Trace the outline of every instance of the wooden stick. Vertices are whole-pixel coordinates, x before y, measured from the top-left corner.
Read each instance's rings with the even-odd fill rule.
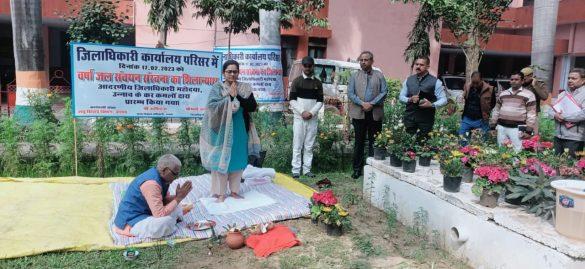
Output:
[[[74,137],[74,154],[75,164],[75,168],[74,173],[75,171],[75,176],[78,176],[78,158],[77,153],[78,149],[77,142],[77,135],[76,120],[77,119],[73,118]]]

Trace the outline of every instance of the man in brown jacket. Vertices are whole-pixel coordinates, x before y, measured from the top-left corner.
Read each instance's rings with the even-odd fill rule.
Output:
[[[489,130],[489,120],[490,114],[496,103],[496,98],[494,88],[482,79],[480,72],[476,71],[471,74],[471,82],[464,84],[463,97],[465,101],[459,133],[460,136],[467,138],[461,141],[462,145],[467,145],[470,137],[470,132],[474,129],[481,129],[486,138]]]

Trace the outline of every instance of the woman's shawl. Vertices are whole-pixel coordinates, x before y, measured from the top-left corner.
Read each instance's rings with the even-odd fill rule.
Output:
[[[232,115],[238,110],[240,105],[238,99],[230,100],[228,83],[215,83],[209,94],[207,105],[207,109],[203,118],[199,142],[201,159],[203,167],[210,171],[217,171],[223,173],[227,173],[227,171],[231,157],[231,152],[233,140],[233,126]],[[247,84],[238,82],[237,87],[238,95],[244,98],[248,98],[252,92],[251,87]]]

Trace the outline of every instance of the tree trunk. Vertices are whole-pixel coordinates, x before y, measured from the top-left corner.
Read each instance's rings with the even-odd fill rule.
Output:
[[[477,31],[473,31],[468,37],[468,39],[465,43],[465,48],[464,48],[466,59],[466,81],[470,81],[472,73],[479,70],[479,68],[481,57],[481,47],[479,43],[479,37]]]
[[[533,27],[532,38],[531,64],[534,68],[536,77],[545,82],[549,91],[552,87],[552,72],[554,57],[555,38],[558,12],[558,0],[535,0],[534,5]]]
[[[259,10],[260,20],[260,45],[274,45],[279,46],[281,45],[280,24],[280,19],[281,13],[278,11],[273,11]]]
[[[273,11],[259,10],[260,38],[260,45],[266,45],[281,46],[280,23],[281,11]],[[284,106],[283,102],[278,104],[268,104],[271,111],[276,112],[284,110]],[[283,87],[288,87],[283,83],[282,83]],[[282,89],[283,94],[285,89]],[[279,0],[273,0],[276,1],[281,1]]]
[[[29,99],[32,94],[42,94],[46,93],[48,86],[48,81],[46,71],[45,73],[43,44],[41,0],[10,0],[14,53],[16,72],[16,82],[17,86],[16,99],[16,104],[14,116],[19,123],[24,124],[30,124],[33,118]]]
[[[159,35],[158,42],[156,47],[159,48],[165,48],[167,45],[167,37],[168,29],[164,28],[159,31]]]

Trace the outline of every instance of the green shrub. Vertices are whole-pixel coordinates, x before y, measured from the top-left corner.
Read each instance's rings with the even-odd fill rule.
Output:
[[[122,156],[121,154],[122,159],[117,163],[116,174],[121,175],[135,176],[147,168],[149,163],[144,152],[144,148],[141,142],[145,141],[146,135],[144,129],[140,127],[138,120],[134,118],[124,118],[117,121],[118,139],[124,145]]]
[[[328,172],[337,171],[349,167],[344,155],[345,147],[348,143],[344,143],[343,134],[342,136],[343,130],[339,128],[343,122],[343,118],[339,115],[327,112],[326,112],[322,121],[319,122],[319,130],[316,139],[316,143],[313,151],[314,155],[313,160],[313,166],[321,172]]]
[[[264,142],[262,142],[263,148],[267,152],[263,166],[266,167],[272,167],[277,171],[286,173],[290,171],[291,169],[292,154],[293,130],[291,125],[285,125],[281,123],[276,125],[277,127],[273,129],[271,133],[263,136]]]
[[[4,177],[5,176],[13,177],[19,175],[19,169],[21,165],[21,158],[20,153],[18,149],[18,143],[20,139],[21,129],[14,118],[4,117],[0,119],[0,137],[3,137],[0,141],[0,145],[2,145],[3,151],[2,155],[0,159],[0,171]]]
[[[84,134],[79,126],[73,121],[71,106],[71,99],[69,98],[65,99],[64,118],[60,124],[57,131],[57,141],[60,145],[56,153],[56,155],[59,161],[59,173],[64,176],[75,175],[75,142],[74,137],[75,127],[77,130],[77,157],[80,158],[81,150],[84,139]]]
[[[112,159],[108,151],[108,143],[111,142],[113,136],[115,132],[115,125],[113,120],[108,118],[97,118],[93,125],[92,132],[90,133],[90,137],[91,141],[95,142],[96,149],[95,158],[95,164],[92,170],[94,175],[101,177],[105,177],[107,170],[111,167]],[[117,127],[121,127],[121,125]]]
[[[555,134],[555,122],[553,119],[547,118],[547,117],[543,115],[546,113],[541,113],[539,119],[539,130],[540,139],[544,141],[553,141]]]
[[[26,133],[27,141],[32,145],[32,152],[34,155],[32,163],[32,172],[34,176],[48,177],[52,176],[57,163],[54,153],[54,148],[53,144],[57,129],[57,125],[42,118],[35,118],[32,124]]]

